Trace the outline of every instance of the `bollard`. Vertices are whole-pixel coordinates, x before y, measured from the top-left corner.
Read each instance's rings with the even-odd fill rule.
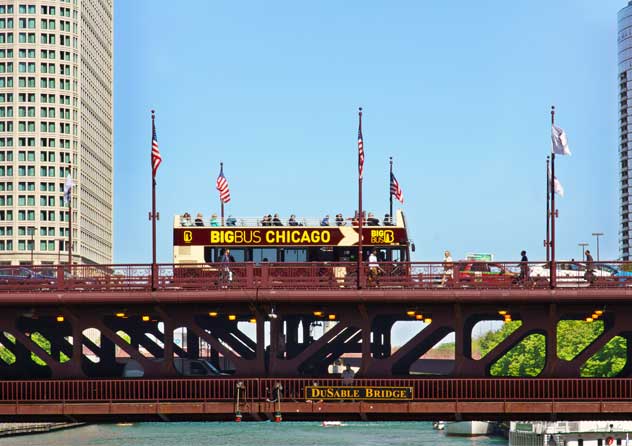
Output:
[[[243,390],[245,394],[245,387],[243,382],[239,381],[236,385],[236,392],[235,407],[234,412],[235,410],[235,422],[241,422],[242,420],[242,415],[240,409],[240,394],[242,390]]]
[[[274,397],[275,403],[274,422],[279,423],[282,421],[281,408],[282,386],[279,382],[277,382],[274,387],[275,399]]]

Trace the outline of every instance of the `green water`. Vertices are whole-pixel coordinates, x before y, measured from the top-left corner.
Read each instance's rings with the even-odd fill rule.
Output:
[[[477,446],[506,445],[506,439],[494,437],[461,438],[447,437],[441,432],[432,429],[431,423],[423,422],[416,423],[380,422],[367,423],[363,422],[350,422],[343,426],[322,428],[319,422],[286,422],[278,424],[269,422],[225,423],[208,422],[206,423],[139,423],[128,426],[106,425],[90,425],[74,429],[45,434],[0,439],[0,446],[243,446],[343,446],[347,445],[386,446]]]

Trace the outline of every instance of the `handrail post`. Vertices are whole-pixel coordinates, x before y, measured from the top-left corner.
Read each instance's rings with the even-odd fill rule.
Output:
[[[64,282],[64,269],[61,265],[57,265],[56,270],[57,284],[56,288],[59,290],[63,289],[65,285]]]
[[[251,261],[246,264],[246,287],[251,288],[255,287],[254,286],[254,265]]]
[[[260,266],[261,272],[261,287],[266,288],[269,286],[269,266],[268,262],[261,262]]]

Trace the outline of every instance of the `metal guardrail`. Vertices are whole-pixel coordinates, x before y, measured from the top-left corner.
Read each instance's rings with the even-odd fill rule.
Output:
[[[260,263],[241,263],[177,264],[159,264],[155,291],[170,290],[271,289],[318,289],[345,290],[358,289],[358,266],[354,262]],[[550,274],[546,262],[486,262],[456,261],[450,264],[439,262],[381,262],[375,265],[362,264],[360,282],[361,288],[400,289],[545,289],[550,287]],[[0,292],[93,291],[117,292],[152,291],[152,266],[145,264],[127,264],[123,265],[93,265],[13,267],[0,267]],[[625,271],[631,264],[619,262],[595,262],[557,261],[556,288],[583,288],[590,287],[607,288],[632,286],[632,272]]]
[[[227,378],[177,378],[173,379],[124,379],[0,381],[0,403],[46,403],[152,401],[235,401],[237,385],[242,386],[241,398],[245,402],[264,402],[272,399],[272,393],[279,384],[282,388],[281,399],[285,401],[305,401],[305,386],[342,386],[342,380],[338,378],[321,379],[315,378],[247,378],[243,379]],[[408,378],[404,379],[354,379],[352,386],[412,387],[413,401],[628,401],[632,400],[632,378],[596,378],[592,379],[536,378]]]

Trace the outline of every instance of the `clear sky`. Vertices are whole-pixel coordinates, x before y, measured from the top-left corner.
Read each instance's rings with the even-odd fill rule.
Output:
[[[158,261],[171,263],[173,214],[220,212],[215,182],[222,160],[232,197],[226,211],[236,216],[260,216],[266,213],[320,217],[326,213],[352,215],[357,205],[357,107],[363,106],[365,153],[364,208],[382,216],[388,209],[388,156],[395,157],[395,173],[404,192],[407,221],[416,247],[415,260],[440,260],[446,248],[458,259],[468,252],[491,252],[500,260],[516,260],[525,248],[531,261],[545,258],[545,159],[550,150],[550,105],[558,106],[557,122],[568,134],[572,157],[558,157],[556,171],[567,195],[558,201],[558,258],[580,257],[579,241],[596,245],[591,232],[602,231],[601,258],[618,258],[618,105],[616,15],[626,0],[562,0],[396,1],[222,1],[122,0],[115,4],[115,263],[151,262],[151,228],[147,214],[151,207],[150,110],[156,108],[158,136],[163,162],[158,172]]]

